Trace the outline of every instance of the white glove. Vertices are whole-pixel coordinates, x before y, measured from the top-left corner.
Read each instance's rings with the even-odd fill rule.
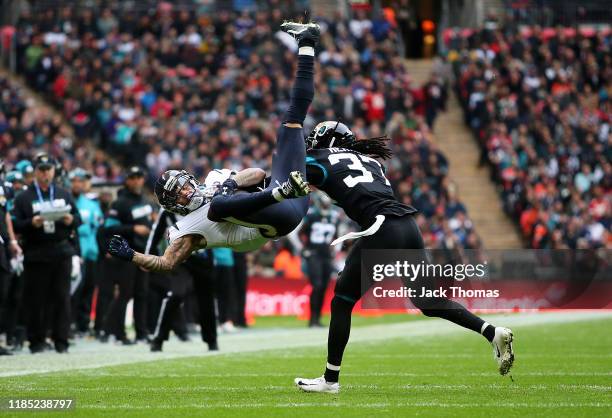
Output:
[[[77,254],[72,257],[71,281],[70,290],[70,294],[73,295],[78,287],[82,279],[81,259]]]
[[[23,273],[24,267],[24,259],[23,254],[18,254],[18,255],[12,258],[11,258],[10,262],[11,266],[11,271],[18,276],[19,276]]]

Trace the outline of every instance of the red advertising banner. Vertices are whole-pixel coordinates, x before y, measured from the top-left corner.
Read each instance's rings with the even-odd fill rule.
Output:
[[[312,288],[307,280],[290,280],[282,278],[249,277],[246,304],[246,313],[247,317],[260,316],[289,316],[308,317],[309,311],[309,299]],[[325,313],[329,313],[329,305],[332,295],[332,291],[333,287],[330,286],[326,293],[323,311]]]
[[[259,316],[295,316],[306,320],[309,316],[309,299],[311,287],[307,280],[291,280],[279,278],[250,277],[248,286],[246,312],[248,318]],[[567,282],[553,281],[546,283],[535,283],[525,280],[497,282],[495,288],[501,292],[498,298],[458,297],[450,297],[471,310],[482,313],[556,310],[558,305],[549,303],[563,288],[567,287]],[[401,313],[418,314],[419,310],[415,309],[406,298],[382,298],[378,310],[372,302],[372,294],[367,294],[355,307],[353,313],[363,316],[377,316]],[[563,309],[585,309],[589,306],[596,306],[600,309],[612,309],[607,296],[612,293],[612,286],[608,283],[597,283],[591,291],[563,306]],[[329,284],[324,300],[323,314],[329,314],[335,281]],[[399,284],[391,282],[385,288],[394,288]],[[486,286],[475,286],[472,288],[486,288]],[[364,301],[365,308],[361,306]]]
[[[248,319],[258,316],[296,316],[301,319],[308,319],[310,311],[309,300],[312,288],[307,280],[292,280],[281,278],[266,278],[254,276],[249,278],[246,305],[246,315]],[[362,309],[361,302],[357,302],[352,314],[358,314],[364,316],[378,316],[391,313],[418,313],[418,310],[408,310],[404,308],[392,309]],[[331,301],[335,282],[331,280],[325,294],[322,313],[329,314]]]

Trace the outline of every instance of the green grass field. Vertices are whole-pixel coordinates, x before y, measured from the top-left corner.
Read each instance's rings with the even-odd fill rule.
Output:
[[[309,346],[161,360],[133,363],[116,366],[0,378],[0,398],[75,398],[77,408],[67,413],[91,417],[100,415],[161,416],[349,416],[514,417],[611,417],[612,412],[612,321],[610,317],[572,322],[557,321],[544,324],[513,325],[517,358],[511,379],[497,375],[489,346],[479,336],[460,330],[438,335],[425,332],[427,328],[446,327],[442,322],[424,319],[407,325],[419,325],[420,334],[396,338],[400,317],[359,318],[355,330],[357,341],[349,344],[343,364],[340,395],[300,393],[292,384],[294,376],[314,377],[321,374],[325,359],[325,332],[316,334],[320,340]],[[375,330],[389,329],[393,337],[367,341],[371,323],[377,323]],[[291,330],[295,320],[263,321],[258,326],[274,330],[278,324]],[[294,327],[296,333],[307,332]],[[25,411],[13,416],[26,416]]]

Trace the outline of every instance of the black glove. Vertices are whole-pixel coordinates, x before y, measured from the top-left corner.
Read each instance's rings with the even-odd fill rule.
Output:
[[[118,235],[114,235],[110,241],[108,247],[108,252],[112,255],[118,258],[122,259],[126,261],[132,261],[135,252],[129,245],[126,239]]]
[[[215,195],[220,194],[224,196],[232,196],[238,187],[238,186],[236,181],[230,178],[227,178],[222,184],[218,191]]]

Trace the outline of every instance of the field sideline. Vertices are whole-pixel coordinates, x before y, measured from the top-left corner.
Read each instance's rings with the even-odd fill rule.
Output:
[[[358,318],[345,358],[341,379],[342,392],[335,396],[299,393],[291,384],[295,375],[313,377],[321,374],[325,358],[326,330],[266,327],[224,337],[220,341],[222,352],[208,355],[200,342],[185,344],[171,342],[160,355],[149,353],[146,346],[128,347],[109,345],[101,349],[97,343],[81,344],[68,356],[49,353],[35,356],[23,355],[0,359],[0,398],[75,398],[77,415],[113,415],[124,412],[134,416],[179,415],[232,416],[246,413],[257,416],[311,416],[316,415],[377,416],[556,416],[610,416],[612,411],[612,336],[606,330],[612,327],[612,313],[563,312],[558,313],[487,316],[490,321],[512,327],[515,332],[517,359],[512,379],[497,375],[489,346],[476,336],[444,321],[427,319],[389,323],[380,318]],[[22,411],[14,416],[27,416]]]

